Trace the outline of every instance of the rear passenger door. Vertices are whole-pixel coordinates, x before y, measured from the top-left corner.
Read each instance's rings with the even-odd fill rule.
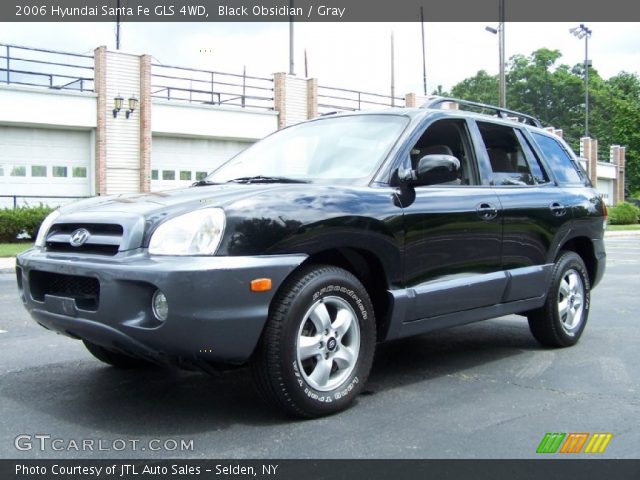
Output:
[[[532,140],[532,145],[537,148],[540,157],[544,161],[555,178],[563,203],[571,212],[572,221],[571,225],[572,235],[580,234],[592,238],[600,238],[602,230],[603,202],[596,190],[592,188],[586,188],[590,183],[586,174],[579,165],[575,157],[568,146],[560,139],[553,135],[540,132],[528,132]]]
[[[511,278],[511,284],[504,301],[512,301],[536,297],[544,294],[555,248],[569,233],[571,224],[571,200],[557,185],[524,129],[517,125],[477,121],[477,125],[486,153],[488,172],[493,191],[497,194],[502,208],[503,236],[501,263],[503,269],[508,271]]]

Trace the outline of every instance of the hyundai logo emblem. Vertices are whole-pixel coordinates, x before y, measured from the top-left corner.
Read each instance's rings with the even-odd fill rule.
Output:
[[[70,237],[70,245],[74,247],[79,247],[86,243],[90,236],[90,232],[84,228],[79,228],[72,233]]]

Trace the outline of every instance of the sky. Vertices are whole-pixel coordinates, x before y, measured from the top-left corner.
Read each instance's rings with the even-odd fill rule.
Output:
[[[320,85],[388,94],[391,86],[390,37],[394,33],[396,97],[411,92],[421,94],[423,89],[421,23],[301,23],[294,23],[295,59],[295,74],[304,77],[304,49],[307,53],[309,76],[317,78]],[[151,54],[159,63],[241,74],[245,65],[248,75],[266,76],[279,71],[289,71],[289,23],[124,23],[121,27],[121,50],[128,53]],[[494,74],[498,73],[498,36],[485,31],[487,23],[425,23],[427,81],[429,93],[441,84],[445,90],[482,69]],[[90,52],[100,44],[115,50],[115,23],[0,23],[0,42],[81,53]],[[640,23],[587,23],[593,34],[589,42],[589,56],[595,69],[606,79],[622,71],[640,73]],[[506,58],[516,54],[528,55],[540,47],[560,50],[563,55],[560,62],[570,65],[584,62],[584,42],[571,35],[568,30],[582,22],[578,19],[572,23],[505,23]]]

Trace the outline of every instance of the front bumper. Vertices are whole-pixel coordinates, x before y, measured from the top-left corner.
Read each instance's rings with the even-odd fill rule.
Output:
[[[267,318],[270,303],[276,291],[287,276],[306,259],[306,255],[286,255],[239,257],[190,257],[150,256],[143,250],[116,257],[78,256],[46,253],[35,248],[18,256],[16,266],[20,294],[27,310],[40,325],[71,337],[83,339],[107,348],[161,362],[197,363],[214,362],[241,364],[250,357],[259,339]],[[88,305],[80,299],[63,293],[46,293],[48,279],[87,279],[98,287],[98,301]],[[156,289],[160,289],[168,299],[169,315],[165,322],[160,322],[153,316],[151,299]],[[272,278],[272,290],[265,292],[251,292],[250,286],[251,279]]]

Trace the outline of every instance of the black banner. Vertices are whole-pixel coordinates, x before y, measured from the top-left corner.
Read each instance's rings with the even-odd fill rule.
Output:
[[[564,480],[573,478],[583,480],[597,480],[610,479],[623,480],[640,478],[640,460],[590,460],[586,459],[564,460],[541,459],[537,460],[210,460],[17,460],[0,460],[0,476],[3,480],[24,479],[75,479],[80,480],[151,479],[159,480],[170,479],[236,479],[311,480],[320,479],[343,480],[351,479],[384,480],[434,479],[451,480],[463,479],[484,480],[516,479],[521,480]]]
[[[120,0],[14,0],[0,2],[0,22],[102,22],[112,22],[117,15],[121,21],[138,22],[236,22],[275,22],[282,21],[343,22],[416,22],[420,20],[420,7],[424,7],[425,21],[498,21],[498,0],[404,0],[400,1],[342,0],[248,0]],[[640,2],[627,0],[505,0],[505,19],[512,22],[573,21],[640,21]]]

